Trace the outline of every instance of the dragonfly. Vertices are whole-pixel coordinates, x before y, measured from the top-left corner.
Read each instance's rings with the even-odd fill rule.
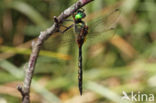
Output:
[[[88,27],[82,19],[86,17],[86,14],[84,13],[84,9],[80,10],[82,9],[79,10],[73,14],[74,25],[74,29],[76,36],[76,41],[78,45],[79,51],[79,59],[78,68],[79,66],[78,73],[78,79],[79,85],[78,83],[80,94],[81,96],[82,94],[82,86],[83,78],[82,80],[83,75],[82,64],[82,48],[83,44],[86,39],[86,37],[88,33]]]
[[[73,20],[72,20],[74,23],[67,27],[68,26],[61,25],[66,28],[62,31],[59,32],[63,33],[67,32],[70,28],[74,28],[75,36],[75,40],[78,46],[79,51],[78,62],[78,86],[80,94],[81,96],[83,92],[83,75],[82,60],[83,60],[82,55],[82,47],[87,38],[94,37],[98,36],[96,35],[88,35],[89,29],[87,25],[83,19],[87,16],[86,15],[85,10],[82,8],[80,8],[80,9],[75,12],[74,12],[72,16]],[[108,20],[104,21],[107,25],[103,25],[105,26],[102,31],[98,31],[101,32],[103,32],[111,30],[115,28],[114,25],[119,17],[120,11],[119,13],[119,9],[115,9],[112,13],[109,14],[106,18],[113,17],[114,17],[115,14],[115,16],[114,21],[113,19],[111,24],[110,22],[107,23]],[[95,21],[91,24],[95,25],[94,27],[94,31],[96,28],[97,26],[97,29],[99,24],[103,23],[102,21],[104,18],[101,18],[97,21]],[[98,33],[92,33],[95,34],[100,34]],[[65,20],[68,21],[72,21],[70,20]],[[109,18],[111,19],[113,18]]]

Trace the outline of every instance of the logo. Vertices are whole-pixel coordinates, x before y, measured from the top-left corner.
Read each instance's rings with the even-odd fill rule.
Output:
[[[119,103],[126,103],[139,102],[154,102],[155,100],[154,101],[155,97],[154,99],[154,94],[148,94],[142,93],[139,91],[134,93],[133,91],[128,94],[124,91],[123,92],[122,91],[123,95],[121,99],[121,102]]]

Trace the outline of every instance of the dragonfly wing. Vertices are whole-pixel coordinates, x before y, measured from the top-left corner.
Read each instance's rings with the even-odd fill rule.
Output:
[[[97,35],[103,34],[103,32],[112,31],[110,30],[115,30],[119,20],[120,16],[120,10],[118,9],[116,9],[114,10],[105,16],[103,17],[99,17],[95,20],[91,21],[89,24],[89,28],[90,32],[89,30],[90,35],[88,35],[89,39],[91,37],[99,36]]]
[[[48,49],[53,50],[55,51],[61,47],[62,48],[63,47],[67,47],[75,44],[75,36],[73,32],[73,28],[72,28],[67,31],[63,33],[61,33],[59,32],[54,34],[46,41],[44,46]],[[61,29],[61,31],[65,30],[63,29],[65,28]]]

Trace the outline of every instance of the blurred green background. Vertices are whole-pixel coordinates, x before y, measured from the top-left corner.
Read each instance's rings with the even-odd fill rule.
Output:
[[[120,103],[121,97],[123,96],[122,92],[124,91],[131,96],[131,92],[143,94],[156,94],[156,20],[156,1],[152,0],[96,0],[84,7],[87,15],[85,20],[88,24],[90,31],[89,36],[95,31],[100,31],[103,27],[102,23],[96,28],[97,24],[90,25],[90,21],[97,21],[100,16],[106,18],[114,9],[119,8],[120,10],[120,15],[113,18],[113,16],[109,18],[107,24],[114,22],[113,20],[117,20],[116,29],[112,31],[98,33],[99,36],[93,36],[86,41],[83,47],[83,57],[84,83],[83,81],[84,91],[83,96],[79,95],[77,79],[78,63],[78,48],[73,38],[74,34],[72,30],[62,35],[58,33],[48,39],[43,45],[39,56],[37,62],[33,79],[31,91],[31,99],[32,103]],[[27,63],[31,52],[31,43],[38,37],[40,32],[51,26],[53,23],[53,16],[57,16],[65,9],[71,5],[77,0],[0,0],[0,103],[21,103],[21,98],[20,94],[16,89],[17,85],[22,84],[24,77],[24,72],[27,67]],[[134,103],[156,103],[147,101],[146,101],[144,97],[144,101],[138,102]],[[71,24],[71,22],[66,22],[65,25]]]

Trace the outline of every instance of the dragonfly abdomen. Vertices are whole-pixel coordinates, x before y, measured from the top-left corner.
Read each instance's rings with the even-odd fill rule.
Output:
[[[82,94],[82,88],[83,78],[82,80],[83,76],[82,63],[82,47],[80,47],[79,50],[79,59],[78,68],[79,66],[78,73],[78,78],[79,84],[78,85],[80,93],[81,96]]]

